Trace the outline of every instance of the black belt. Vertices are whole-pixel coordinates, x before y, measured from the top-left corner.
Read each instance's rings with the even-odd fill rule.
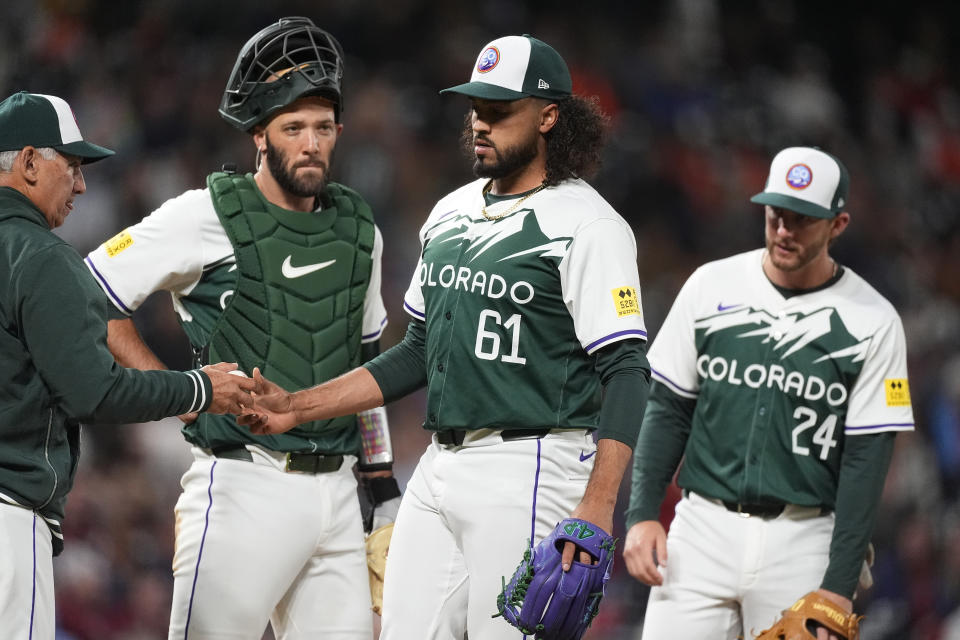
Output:
[[[285,471],[313,474],[333,472],[339,470],[344,460],[344,455],[339,455],[289,452],[286,457]],[[215,457],[219,458],[253,462],[253,458],[251,452],[242,446],[229,445],[224,447],[210,450]]]
[[[766,505],[762,504],[755,504],[735,503],[726,501],[722,501],[723,505],[730,511],[743,515],[765,518],[775,518],[781,515],[785,508],[785,504],[770,504]]]
[[[541,438],[549,434],[551,430],[547,428],[539,429],[515,429],[503,430],[500,435],[503,441],[507,441],[520,439]],[[463,443],[465,438],[472,430],[454,429],[449,429],[436,432],[438,444],[459,446]]]

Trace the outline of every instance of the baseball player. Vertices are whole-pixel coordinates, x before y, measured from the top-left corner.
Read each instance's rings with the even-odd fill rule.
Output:
[[[403,305],[412,318],[405,339],[373,361],[332,382],[291,395],[278,388],[258,399],[256,413],[239,419],[257,432],[281,432],[299,422],[380,405],[427,385],[426,428],[434,434],[405,491],[386,566],[382,639],[518,638],[522,634],[494,615],[497,597],[525,549],[547,536],[561,519],[574,515],[610,531],[618,486],[632,452],[648,386],[644,325],[640,304],[635,241],[629,225],[581,177],[590,173],[600,152],[603,120],[594,103],[571,94],[571,79],[563,58],[546,43],[526,35],[501,37],[484,46],[468,82],[443,91],[468,95],[471,105],[465,136],[478,178],[438,201],[421,230],[422,252]],[[575,556],[574,544],[566,544],[564,562],[568,567]]]
[[[849,613],[897,432],[913,430],[903,328],[894,307],[859,276],[830,257],[829,247],[849,226],[847,169],[837,158],[814,147],[785,148],[773,158],[765,190],[751,199],[765,207],[765,247],[706,264],[695,271],[682,288],[649,352],[654,382],[636,450],[624,556],[631,575],[652,586],[642,638],[749,638],[771,625],[785,608],[806,593],[817,589]],[[659,505],[682,458],[678,481],[683,493],[667,537],[657,518]]]
[[[145,369],[164,367],[140,339],[129,317],[153,291],[170,291],[179,318],[199,361],[228,357],[249,373],[256,366],[284,386],[298,389],[337,376],[376,354],[386,317],[379,290],[382,241],[368,205],[356,192],[328,180],[333,150],[341,130],[343,54],[338,41],[307,18],[284,18],[255,34],[241,50],[221,101],[220,114],[232,125],[251,134],[257,153],[256,174],[213,173],[205,189],[186,191],[90,253],[86,263],[113,302],[118,318],[110,323],[110,347],[120,362]],[[182,433],[193,446],[194,461],[182,480],[183,492],[176,506],[176,547],[173,564],[174,586],[169,638],[259,638],[269,620],[277,638],[370,639],[372,630],[364,541],[353,466],[359,454],[362,470],[380,474],[363,480],[379,509],[365,519],[368,528],[390,521],[399,504],[399,491],[392,477],[381,477],[391,459],[383,409],[363,415],[360,425],[354,416],[311,422],[281,436],[254,437],[232,419],[188,418]]]
[[[228,375],[235,365],[223,363],[188,372],[140,371],[118,367],[106,347],[107,303],[74,249],[51,232],[72,212],[74,200],[87,190],[81,166],[112,156],[115,152],[84,140],[68,103],[57,96],[19,92],[0,102],[0,274],[0,416],[0,638],[53,640],[56,632],[52,558],[64,549],[62,526],[67,496],[73,484],[80,453],[81,423],[155,420],[184,411],[237,412],[255,386],[252,380]]]

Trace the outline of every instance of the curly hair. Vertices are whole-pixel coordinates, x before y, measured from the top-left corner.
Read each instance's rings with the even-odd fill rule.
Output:
[[[603,113],[595,96],[588,97],[572,95],[556,101],[559,113],[557,122],[545,136],[547,146],[546,155],[546,186],[553,186],[569,178],[581,177],[590,178],[599,170],[601,163],[601,154],[608,130],[609,117]]]

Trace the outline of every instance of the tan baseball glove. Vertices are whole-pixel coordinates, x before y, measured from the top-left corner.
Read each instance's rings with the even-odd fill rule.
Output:
[[[382,610],[382,605],[385,563],[394,525],[390,523],[371,532],[366,539],[366,556],[368,568],[370,589],[372,605],[372,610],[379,615]]]
[[[783,611],[782,617],[770,628],[756,636],[756,640],[805,640],[816,639],[816,624],[821,625],[833,633],[846,640],[857,640],[859,636],[859,623],[862,618],[854,613],[847,613],[830,600],[815,592],[810,592],[798,600],[788,609]]]

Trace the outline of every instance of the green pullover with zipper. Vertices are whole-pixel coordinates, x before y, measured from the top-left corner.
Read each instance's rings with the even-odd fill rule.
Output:
[[[54,556],[62,550],[61,524],[67,495],[75,475],[79,453],[81,423],[107,422],[111,423],[140,422],[207,409],[211,399],[211,383],[203,371],[141,371],[118,366],[106,345],[108,299],[93,279],[78,252],[52,232],[42,212],[23,193],[8,187],[0,187],[0,508],[21,507],[37,512],[52,529]]]

